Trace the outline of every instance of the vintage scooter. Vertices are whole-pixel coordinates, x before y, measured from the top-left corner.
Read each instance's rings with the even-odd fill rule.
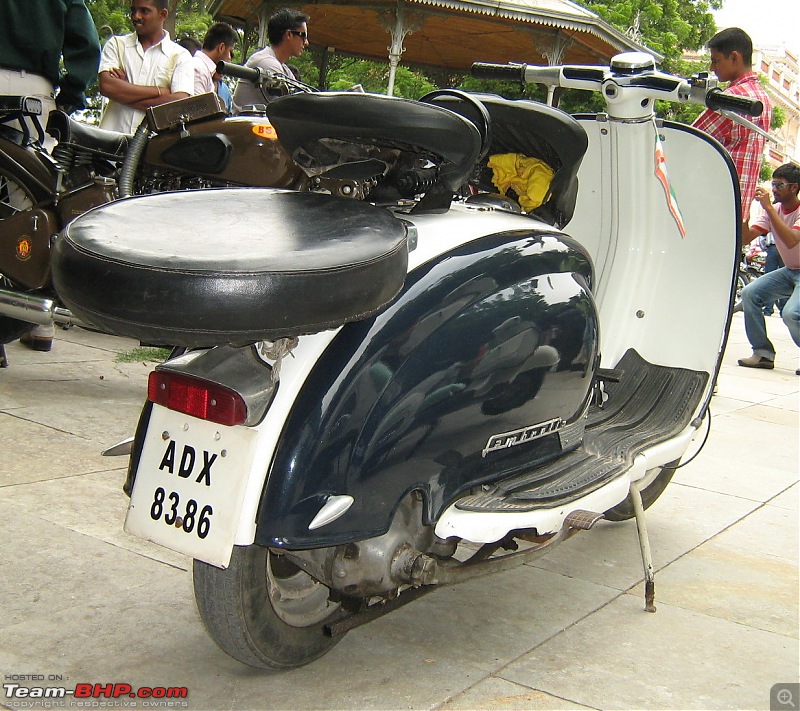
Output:
[[[607,112],[574,117],[536,102],[442,90],[417,102],[365,93],[296,94],[271,103],[267,111],[283,145],[314,181],[333,176],[350,190],[318,192],[232,188],[136,197],[95,209],[71,223],[56,243],[54,269],[56,287],[73,312],[106,331],[190,349],[154,369],[132,449],[125,490],[132,495],[125,530],[193,558],[195,598],[207,630],[223,651],[254,668],[281,669],[303,665],[328,652],[347,631],[436,588],[527,562],[600,519],[637,519],[645,571],[647,609],[653,610],[653,577],[643,511],[658,498],[703,425],[727,335],[738,263],[740,223],[738,185],[731,159],[714,139],[688,126],[655,119],[654,101],[692,102],[758,113],[759,106],[720,94],[708,79],[686,80],[659,72],[648,54],[618,55],[609,66],[475,65],[475,74],[600,92]],[[527,211],[485,182],[487,156],[511,155],[549,165],[550,185]],[[699,284],[704,307],[696,309]]]

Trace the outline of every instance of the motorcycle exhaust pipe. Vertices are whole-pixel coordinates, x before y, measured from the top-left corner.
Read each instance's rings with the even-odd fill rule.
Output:
[[[84,326],[83,322],[72,314],[69,310],[58,306],[54,299],[2,289],[0,289],[0,315],[38,325],[46,325],[55,324],[65,326]]]

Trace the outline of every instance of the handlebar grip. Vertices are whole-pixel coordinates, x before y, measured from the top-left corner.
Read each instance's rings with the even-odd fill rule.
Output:
[[[252,68],[228,62],[221,61],[216,64],[216,71],[220,74],[237,78],[256,83],[260,80],[262,72],[257,68]]]
[[[524,82],[527,65],[522,63],[498,64],[475,62],[471,68],[471,75],[476,78],[483,79]]]
[[[706,106],[713,110],[728,110],[748,115],[754,117],[760,116],[763,111],[763,103],[759,100],[749,98],[725,93],[717,88],[712,88],[706,95]]]

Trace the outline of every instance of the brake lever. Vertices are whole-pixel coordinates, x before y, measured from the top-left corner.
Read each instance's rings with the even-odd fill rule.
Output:
[[[717,109],[717,112],[736,123],[745,127],[764,137],[768,140],[776,144],[779,143],[776,137],[773,136],[751,121],[740,114],[724,109]]]

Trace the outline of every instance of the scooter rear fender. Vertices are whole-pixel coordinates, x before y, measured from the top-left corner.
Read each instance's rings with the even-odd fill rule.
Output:
[[[448,251],[409,273],[402,294],[383,312],[374,318],[344,326],[321,354],[295,398],[279,438],[258,510],[255,542],[275,547],[317,548],[380,535],[388,529],[397,503],[414,488],[425,493],[427,524],[435,521],[443,509],[465,490],[557,456],[578,443],[597,359],[597,321],[590,291],[591,261],[571,239],[521,217],[518,230],[490,235]],[[355,501],[345,515],[321,528],[308,527],[329,496],[350,496]]]

